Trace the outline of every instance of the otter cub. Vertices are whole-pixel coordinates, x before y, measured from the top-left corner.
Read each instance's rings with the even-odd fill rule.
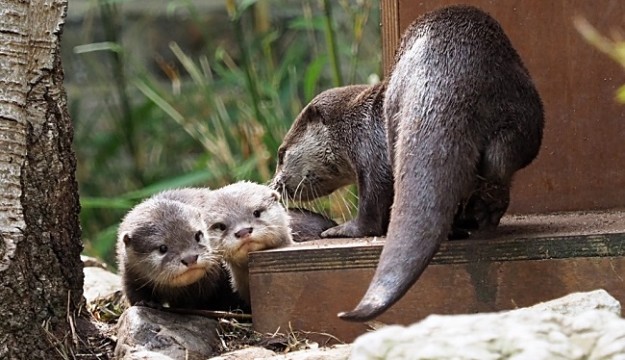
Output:
[[[220,258],[210,250],[206,236],[207,229],[199,208],[171,198],[190,195],[193,190],[185,191],[174,190],[158,194],[134,207],[124,218],[118,230],[117,252],[118,266],[122,277],[123,291],[131,305],[140,304],[158,307],[163,306],[218,310],[228,310],[241,307],[242,303],[231,291],[228,284],[228,275],[220,262]]]
[[[329,237],[355,237],[388,234],[373,280],[366,294],[354,311],[339,314],[342,318],[363,321],[379,315],[399,299],[419,277],[454,224],[495,228],[508,207],[510,186],[515,172],[531,163],[539,151],[544,123],[542,102],[525,66],[498,22],[485,12],[470,6],[451,6],[424,14],[408,27],[402,38],[393,70],[385,83],[372,86],[354,86],[332,89],[320,94],[303,109],[285,137],[278,153],[278,166],[271,186],[292,198],[305,200],[328,194],[349,183],[357,182],[359,197],[358,213],[355,219],[325,231],[323,235]]]
[[[231,273],[232,287],[245,300],[250,304],[248,257],[249,252],[288,246],[293,243],[289,225],[289,219],[286,211],[279,201],[280,197],[278,193],[266,186],[248,182],[238,182],[213,191],[209,201],[204,205],[205,209],[204,213],[208,229],[207,236],[212,247],[222,255]]]

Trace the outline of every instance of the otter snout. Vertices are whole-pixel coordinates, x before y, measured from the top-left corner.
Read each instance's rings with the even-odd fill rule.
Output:
[[[241,238],[246,237],[252,234],[253,230],[252,226],[247,228],[244,228],[239,230],[234,234],[236,238]]]
[[[198,255],[196,254],[194,255],[190,255],[182,258],[181,261],[184,265],[188,267],[196,264],[198,259]]]
[[[281,194],[283,194],[285,190],[285,183],[282,176],[278,175],[277,174],[271,181],[268,185],[271,189],[276,191]]]

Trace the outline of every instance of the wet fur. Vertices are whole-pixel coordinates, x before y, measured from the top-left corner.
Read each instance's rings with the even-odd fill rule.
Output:
[[[542,102],[523,63],[498,23],[486,13],[471,6],[452,6],[425,14],[411,25],[405,33],[397,54],[395,67],[386,83],[371,87],[354,87],[334,89],[322,93],[304,109],[285,138],[281,150],[282,154],[272,186],[296,197],[298,193],[326,194],[348,182],[358,181],[360,199],[358,215],[355,220],[324,232],[325,236],[344,236],[381,235],[386,229],[390,197],[393,197],[386,242],[374,277],[365,296],[354,310],[338,315],[347,320],[365,321],[379,315],[399,299],[419,277],[455,223],[481,227],[496,227],[508,207],[510,186],[514,172],[529,164],[538,155],[544,123]],[[330,172],[337,175],[347,173],[356,176],[337,180],[333,188],[331,178],[325,181],[322,190],[317,189],[291,161],[291,154],[305,150],[298,142],[304,139],[311,143],[318,134],[327,134],[342,162],[333,165],[348,167]],[[324,162],[309,160],[308,171],[328,172]],[[371,106],[366,96],[385,86],[386,92],[375,97]],[[386,140],[380,138],[380,123],[386,123]],[[313,189],[292,189],[299,180]],[[386,159],[377,154],[384,151],[390,153]],[[373,228],[365,220],[373,221],[380,219]],[[324,131],[316,129],[320,123],[328,128]],[[384,114],[378,112],[382,105]]]

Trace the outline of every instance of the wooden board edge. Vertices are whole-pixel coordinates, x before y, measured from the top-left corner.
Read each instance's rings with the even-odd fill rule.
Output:
[[[400,37],[399,30],[399,0],[381,0],[380,4],[381,8],[381,24],[383,59],[384,76],[386,77],[389,73],[394,63],[395,52],[399,44]]]
[[[457,264],[490,261],[542,260],[581,257],[625,256],[625,233],[610,233],[606,234],[563,236],[526,239],[522,238],[503,240],[477,240],[447,241],[443,243],[430,264]],[[355,243],[351,246],[326,246],[318,248],[310,247],[297,248],[297,246],[269,251],[251,252],[249,258],[250,274],[259,273],[301,271],[312,271],[353,268],[376,268],[383,242],[367,245]]]

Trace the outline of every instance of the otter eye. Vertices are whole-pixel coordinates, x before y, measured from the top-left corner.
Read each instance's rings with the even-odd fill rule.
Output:
[[[278,165],[281,165],[283,163],[285,154],[287,149],[282,147],[278,149]]]
[[[159,252],[162,254],[164,254],[168,251],[168,247],[165,245],[161,245],[159,248]]]
[[[256,218],[259,218],[260,217],[263,210],[259,209],[260,210],[256,210],[253,212],[253,216]]]
[[[224,223],[216,223],[212,225],[210,229],[213,230],[225,231],[227,227],[226,226]]]
[[[201,231],[197,231],[194,236],[196,241],[199,242],[202,240],[203,236],[204,236],[202,231],[200,230]]]

